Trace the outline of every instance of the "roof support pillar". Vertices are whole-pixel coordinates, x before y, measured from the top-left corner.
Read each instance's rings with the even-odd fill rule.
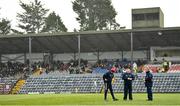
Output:
[[[100,60],[100,57],[103,53],[100,54],[100,49],[97,49],[95,53],[94,54],[96,57],[97,55],[97,62],[101,61]]]
[[[0,53],[0,63],[2,63],[2,55]]]
[[[74,61],[76,61],[77,56],[76,58],[76,51],[75,53],[74,51],[73,56]]]
[[[147,61],[150,61],[150,50],[148,48],[146,51]]]
[[[53,68],[54,66],[53,65],[54,59],[54,55],[51,51],[50,56],[50,64]]]
[[[31,74],[32,59],[31,57],[32,53],[32,39],[33,38],[29,37],[29,74]]]
[[[121,58],[123,62],[124,59],[124,51],[122,49],[121,54]]]
[[[54,63],[53,65],[54,61],[54,55],[51,51],[50,54],[49,58],[50,64],[49,62],[50,67],[53,67],[54,70]],[[51,69],[52,68],[50,68],[50,69]]]
[[[133,33],[132,31],[130,35],[131,43],[131,66],[133,63]]]
[[[24,54],[24,64],[28,63],[27,62],[27,56],[25,52]]]
[[[78,37],[78,65],[79,73],[81,69],[80,64],[80,59],[81,59],[80,55],[81,47],[80,49],[81,42],[80,41],[81,39],[79,34]]]
[[[99,62],[100,58],[100,50],[98,48],[97,53],[97,62]]]

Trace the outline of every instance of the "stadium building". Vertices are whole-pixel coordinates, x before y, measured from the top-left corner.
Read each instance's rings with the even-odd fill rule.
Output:
[[[121,65],[131,63],[131,66],[135,61],[139,66],[148,65],[154,73],[154,83],[153,92],[180,92],[180,31],[180,27],[164,27],[164,23],[163,14],[160,8],[146,8],[144,9],[132,9],[132,29],[124,29],[108,31],[107,30],[99,31],[72,32],[60,33],[43,33],[37,34],[15,35],[0,36],[0,59],[1,65],[0,94],[6,94],[10,93],[15,94],[30,94],[35,93],[39,94],[52,93],[95,93],[100,92],[103,84],[102,77],[102,73],[106,72],[109,67],[116,65],[120,72],[116,74],[118,81],[114,85],[115,92],[123,92],[123,86],[120,71]],[[143,80],[144,74],[139,72],[138,75],[139,77],[134,81],[133,86],[134,87],[133,92],[145,92],[144,82]],[[168,71],[164,73],[160,73],[162,67],[161,65],[165,60],[171,62]],[[16,78],[12,77],[16,74]]]

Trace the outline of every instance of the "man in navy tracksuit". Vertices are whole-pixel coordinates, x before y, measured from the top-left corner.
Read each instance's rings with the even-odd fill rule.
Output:
[[[153,81],[153,76],[151,72],[149,71],[148,67],[144,67],[146,68],[144,69],[146,72],[145,81],[145,85],[147,89],[147,93],[148,101],[152,101],[153,100],[153,96],[152,91],[153,82],[152,79]]]
[[[114,74],[112,73],[116,72],[115,68],[112,68],[111,70],[103,75],[104,87],[104,91],[105,89],[104,94],[104,99],[106,102],[107,98],[107,93],[109,88],[113,101],[114,100],[115,101],[119,100],[115,98],[112,87],[112,81],[114,77]]]
[[[133,100],[132,93],[132,81],[134,80],[134,76],[128,66],[123,67],[125,68],[125,72],[122,76],[122,78],[124,81],[124,96],[123,100],[127,100],[127,96],[129,92],[129,100]]]

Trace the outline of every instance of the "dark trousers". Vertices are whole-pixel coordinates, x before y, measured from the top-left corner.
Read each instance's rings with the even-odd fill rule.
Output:
[[[130,84],[128,85],[124,85],[124,98],[122,99],[127,100],[127,96],[129,92],[129,100],[130,100],[134,99],[132,97],[132,85]]]
[[[153,100],[152,89],[152,87],[147,87],[147,94],[148,100]]]
[[[106,83],[105,81],[104,86],[104,99],[106,100],[107,99],[107,95],[108,89],[109,89],[113,100],[114,99],[115,99],[112,87],[112,84],[110,83]]]

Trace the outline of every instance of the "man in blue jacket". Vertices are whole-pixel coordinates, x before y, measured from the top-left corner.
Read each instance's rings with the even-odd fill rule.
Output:
[[[125,72],[122,76],[122,78],[124,81],[124,98],[122,99],[127,100],[127,96],[129,92],[129,100],[133,100],[132,93],[132,82],[134,79],[134,75],[133,75],[131,70],[130,69],[127,65],[124,66]]]
[[[145,81],[145,85],[147,89],[147,93],[148,101],[152,101],[153,99],[152,89],[153,83],[153,76],[148,67],[147,66],[143,69],[146,71]]]
[[[105,88],[104,95],[104,100],[107,101],[107,95],[108,89],[109,89],[113,100],[115,101],[119,100],[115,98],[112,87],[112,82],[114,79],[114,74],[112,73],[116,72],[116,70],[114,66],[111,70],[103,75],[104,87]]]

